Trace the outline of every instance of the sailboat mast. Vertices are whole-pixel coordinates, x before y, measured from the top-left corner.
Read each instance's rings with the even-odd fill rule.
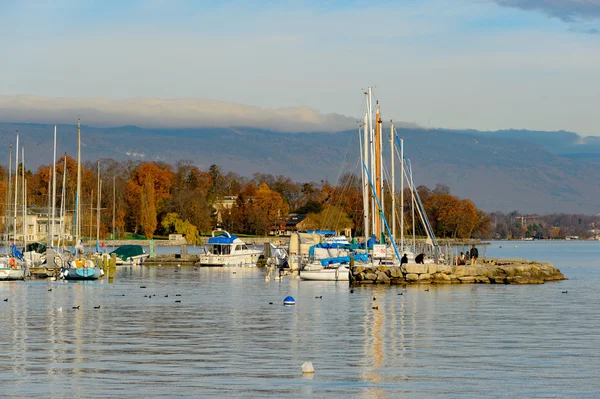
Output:
[[[77,142],[77,176],[76,199],[76,210],[75,221],[76,219],[75,228],[75,242],[77,246],[80,240],[81,232],[81,225],[79,216],[80,214],[80,201],[81,179],[81,167],[80,163],[81,157],[81,151],[80,128],[80,121],[78,117]]]
[[[404,207],[405,203],[404,196],[404,164],[403,143],[403,139],[400,139],[400,150],[401,172],[401,207],[400,216],[401,244],[401,248],[403,252],[404,250]]]
[[[67,169],[66,156],[66,152],[64,158],[63,175],[63,179],[61,195],[60,221],[59,226],[60,224],[60,230],[58,243],[58,247],[62,246],[61,245],[61,240],[64,244],[63,237],[64,231],[66,226],[64,222],[65,221],[65,217],[66,203],[65,205],[66,197],[66,177]]]
[[[23,244],[24,249],[26,246],[25,227],[26,229],[26,185],[25,174],[24,147],[22,147],[22,186],[23,190],[22,195],[22,222]]]
[[[376,189],[375,195],[379,198],[379,202],[383,205],[383,199],[381,195],[381,131],[380,110],[380,106],[377,101],[376,106],[375,133],[375,178],[374,182]],[[378,243],[381,235],[381,216],[383,212],[383,208],[376,217],[375,230]]]
[[[54,129],[54,135],[53,154],[53,158],[52,181],[52,217],[50,233],[51,233],[51,238],[50,243],[51,247],[54,247],[54,241],[55,217],[56,195],[56,163],[57,131],[57,127],[55,124]]]
[[[361,166],[363,181],[363,207],[364,211],[363,213],[364,225],[365,247],[368,252],[368,248],[366,246],[370,235],[369,226],[369,184],[367,174],[365,168]],[[363,159],[363,165],[367,164],[369,157],[369,140],[368,117],[368,113],[365,113],[363,125],[363,154],[361,154]]]
[[[390,130],[390,140],[391,170],[391,187],[392,199],[391,197],[392,205],[391,207],[392,211],[391,217],[392,219],[392,240],[396,240],[396,211],[395,202],[396,204],[395,197],[395,166],[394,137],[394,125],[395,124],[391,123]]]
[[[369,124],[369,157],[368,157],[370,172],[371,177],[375,169],[375,147],[374,134],[373,121],[372,98],[372,89],[373,88],[369,87],[368,92],[368,99],[367,103],[369,118],[368,120]],[[376,234],[375,230],[376,214],[376,210],[375,197],[370,189],[371,207],[371,225],[374,233]]]
[[[19,134],[17,133],[16,145],[15,154],[15,181],[14,212],[14,216],[13,225],[14,233],[13,238],[15,245],[17,238],[17,213],[18,191],[18,160],[19,148],[18,150],[19,144]]]
[[[10,233],[9,221],[11,209],[11,202],[12,186],[12,145],[11,143],[9,153],[9,168],[8,183],[7,206],[7,216],[5,219],[5,224],[4,229],[7,234],[7,242],[9,241]]]
[[[115,228],[116,208],[116,175],[113,175],[113,206],[112,225],[112,238],[114,241],[115,237]]]
[[[100,176],[100,163],[99,159],[97,163],[98,177],[98,185],[97,204],[96,225],[96,241],[98,242],[99,238],[100,226],[100,214],[101,192],[101,184],[102,182]]]

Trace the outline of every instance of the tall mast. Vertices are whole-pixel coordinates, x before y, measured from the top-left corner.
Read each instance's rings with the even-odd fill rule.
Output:
[[[64,224],[66,206],[65,202],[66,198],[66,175],[67,171],[66,156],[66,152],[64,157],[63,172],[63,179],[61,195],[60,221],[59,226],[60,224],[60,230],[58,244],[59,248],[63,239],[63,235],[65,232],[65,222]]]
[[[369,167],[370,171],[369,173],[372,177],[375,170],[375,147],[374,134],[373,121],[372,98],[372,87],[369,87],[368,92],[368,99],[367,103],[369,118],[368,117],[369,127]],[[369,190],[371,201],[371,225],[374,233],[376,234],[375,229],[375,224],[377,217],[375,198],[371,190]],[[376,241],[378,241],[379,237],[376,237]]]
[[[112,238],[114,241],[115,237],[115,228],[116,208],[116,175],[113,175],[113,206],[112,225]]]
[[[370,188],[368,179],[365,167],[361,165],[362,174],[363,178],[363,206],[364,212],[363,216],[364,222],[365,248],[368,253],[368,249],[366,246],[370,235],[369,226],[369,196]],[[369,141],[368,118],[368,113],[365,113],[363,125],[363,152],[362,156],[364,165],[368,164],[369,158]]]
[[[100,214],[101,192],[101,188],[100,167],[100,162],[98,159],[97,163],[98,177],[98,185],[97,204],[96,225],[96,241],[98,242],[99,238],[100,226]]]
[[[392,221],[392,240],[396,240],[396,223],[395,190],[395,167],[394,160],[395,156],[394,147],[394,125],[395,124],[391,123],[390,130],[390,144],[391,166],[391,187],[392,199],[391,197],[392,205],[391,207],[392,211],[391,215]]]
[[[52,210],[51,233],[50,237],[51,237],[50,243],[51,247],[54,247],[54,241],[55,217],[56,195],[56,161],[57,131],[57,127],[55,124],[54,129],[54,134],[53,157],[52,182]]]
[[[409,159],[410,184],[411,190],[411,195],[412,199],[411,203],[412,209],[412,248],[413,252],[416,251],[416,247],[415,216],[415,189],[413,180],[412,167],[412,166]]]
[[[23,242],[23,246],[26,247],[26,239],[25,235],[26,223],[26,185],[25,174],[24,147],[22,147],[22,190],[23,188],[22,197],[22,222]]]
[[[76,222],[75,227],[75,244],[78,246],[81,234],[80,211],[81,172],[81,168],[80,161],[81,157],[80,126],[80,121],[78,117],[77,140],[77,176],[76,199],[76,213],[75,218]]]
[[[18,191],[18,172],[19,142],[19,134],[17,133],[16,145],[15,154],[15,179],[14,212],[14,221],[13,225],[14,233],[13,238],[15,245],[17,238],[17,213]]]
[[[9,153],[9,169],[8,182],[7,205],[7,214],[5,218],[5,224],[4,229],[7,234],[7,242],[9,241],[10,233],[9,221],[11,209],[11,205],[12,183],[12,145],[11,143]]]
[[[381,173],[381,129],[380,110],[380,106],[378,101],[376,105],[375,134],[375,176],[374,180],[376,195],[383,207]],[[375,231],[378,243],[381,235],[381,217],[383,213],[383,209],[381,209],[378,216],[376,218]]]
[[[401,241],[401,246],[403,252],[404,250],[404,204],[405,206],[404,199],[404,164],[403,143],[403,139],[400,139],[400,150],[401,172],[401,210],[400,215],[401,221],[400,219]]]

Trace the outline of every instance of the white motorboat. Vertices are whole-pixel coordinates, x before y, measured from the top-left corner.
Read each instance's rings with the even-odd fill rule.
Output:
[[[322,281],[349,281],[349,268],[348,264],[335,264],[327,267],[313,268],[308,265],[301,271],[299,275],[302,280]]]
[[[212,236],[208,241],[208,247],[205,254],[200,255],[196,265],[207,267],[242,266],[256,266],[257,261],[262,252],[262,250],[248,248],[246,244],[240,238],[226,231],[218,230],[212,232]]]
[[[19,259],[6,254],[7,255],[0,255],[0,281],[17,280],[23,280],[26,273],[26,269],[25,262]]]

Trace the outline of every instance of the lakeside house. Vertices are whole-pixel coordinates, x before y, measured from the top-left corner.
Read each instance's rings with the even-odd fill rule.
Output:
[[[233,208],[236,203],[238,196],[224,196],[223,199],[219,199],[214,201],[213,206],[215,213],[215,219],[217,222],[219,224],[223,222],[222,216],[225,211],[229,211]]]
[[[37,207],[33,206],[27,209],[25,219],[22,214],[17,214],[17,230],[16,241],[23,241],[24,239],[29,242],[35,242],[48,240],[51,228],[52,220],[52,214],[51,209],[44,207]],[[54,219],[54,240],[58,240],[61,230],[63,231],[63,239],[68,240],[73,240],[73,219],[72,215],[66,215],[62,217],[56,211]],[[2,239],[8,241],[13,239],[14,220],[14,216],[9,214],[2,217],[3,226]],[[23,235],[23,220],[25,223],[25,238]]]

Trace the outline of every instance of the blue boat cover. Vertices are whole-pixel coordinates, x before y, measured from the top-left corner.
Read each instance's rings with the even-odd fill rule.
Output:
[[[15,244],[12,244],[11,247],[11,256],[22,260],[23,259],[23,255],[21,251],[18,250]]]
[[[225,234],[220,234],[220,235],[213,237],[209,238],[208,243],[211,244],[230,244],[234,242],[234,240],[238,238],[237,236],[233,235],[230,236],[230,237]]]
[[[322,259],[320,262],[322,266],[326,267],[332,264],[341,263],[349,263],[350,261],[350,256],[346,256],[344,257],[338,257]],[[368,260],[368,255],[366,254],[355,254],[354,257],[355,261],[360,261],[367,262]]]

